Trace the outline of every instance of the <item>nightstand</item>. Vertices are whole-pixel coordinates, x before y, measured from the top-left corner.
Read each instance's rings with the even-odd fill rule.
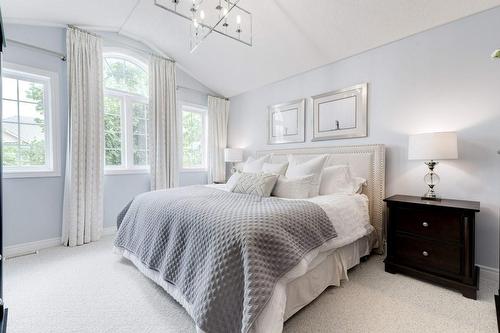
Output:
[[[480,203],[476,202],[444,199],[437,201],[422,200],[420,197],[400,195],[395,195],[384,200],[388,207],[387,238],[387,256],[385,260],[385,271],[391,273],[400,273],[421,279],[453,289],[459,290],[467,298],[476,299],[478,287],[478,278],[479,270],[475,265],[475,215],[480,209]]]
[[[226,182],[224,181],[214,181],[213,184],[226,184]]]

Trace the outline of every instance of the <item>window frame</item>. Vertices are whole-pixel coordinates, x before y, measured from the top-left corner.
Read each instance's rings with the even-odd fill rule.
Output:
[[[208,171],[208,106],[190,103],[181,101],[179,111],[180,127],[179,125],[180,133],[180,143],[179,147],[180,161],[180,172],[185,173],[199,173]],[[202,114],[202,118],[204,133],[203,138],[202,136],[203,155],[204,166],[200,168],[198,167],[184,167],[183,162],[183,148],[184,136],[182,132],[182,128],[183,114],[184,111],[190,112],[194,112]]]
[[[104,77],[103,79],[103,92],[104,97],[109,96],[114,97],[119,99],[121,104],[120,115],[121,137],[121,166],[107,166],[105,156],[104,157],[104,175],[111,175],[134,174],[146,174],[150,172],[150,165],[138,166],[134,165],[133,131],[132,112],[132,104],[135,102],[146,104],[149,109],[149,96],[145,96],[116,89],[104,87]],[[122,59],[131,63],[143,69],[148,74],[148,67],[144,59],[133,54],[129,54],[130,52],[120,49],[110,48],[103,51],[103,60],[108,57]],[[105,155],[105,146],[104,153]]]
[[[44,108],[45,112],[44,116],[45,130],[45,145],[47,162],[45,166],[3,166],[3,178],[28,178],[57,177],[61,176],[60,134],[59,113],[59,78],[58,73],[37,68],[8,62],[4,62],[2,66],[2,78],[5,77],[20,80],[42,83],[44,86]]]

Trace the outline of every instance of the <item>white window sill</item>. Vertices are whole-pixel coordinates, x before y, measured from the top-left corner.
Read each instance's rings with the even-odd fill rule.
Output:
[[[208,170],[203,168],[184,168],[180,170],[180,173],[201,173],[208,172]]]
[[[59,171],[39,170],[25,170],[27,171],[19,170],[5,170],[5,167],[1,177],[6,178],[12,179],[17,178],[35,178],[56,177],[60,177],[61,175]]]
[[[140,169],[106,169],[104,170],[104,174],[105,176],[110,175],[118,175],[137,174],[149,174],[150,172],[149,168],[142,168]]]

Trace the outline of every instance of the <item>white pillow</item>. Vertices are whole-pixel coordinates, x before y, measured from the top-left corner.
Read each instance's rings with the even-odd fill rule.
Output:
[[[312,182],[311,189],[309,195],[311,197],[317,196],[319,192],[321,173],[324,165],[329,155],[322,155],[314,158],[302,163],[299,162],[296,157],[292,155],[288,155],[289,166],[286,172],[286,178],[296,178],[303,177],[309,175],[314,175]]]
[[[278,164],[264,163],[262,168],[262,172],[267,173],[269,173],[281,175],[285,175],[287,169],[289,164],[287,161],[286,163]]]
[[[353,180],[353,189],[354,193],[361,194],[363,190],[363,186],[366,186],[367,184],[367,180],[361,177],[356,177],[356,176],[352,178]]]
[[[242,173],[238,179],[236,185],[231,192],[238,193],[257,195],[263,197],[269,197],[276,183],[279,176],[278,175],[261,173]]]
[[[295,199],[299,199],[308,198],[311,190],[312,182],[314,178],[314,175],[307,175],[307,176],[296,178],[288,178],[284,176],[280,176],[273,190],[272,195],[277,197]]]
[[[241,174],[240,172],[235,172],[228,180],[226,183],[226,189],[229,191],[233,191],[233,190],[238,182],[239,178],[240,178]]]
[[[267,155],[257,159],[253,158],[255,157],[250,156],[247,160],[243,167],[243,172],[248,173],[258,173],[262,171],[262,166],[263,168],[264,163],[271,161],[270,160],[271,155]]]
[[[332,194],[336,193],[351,194],[357,193],[362,191],[362,185],[367,181],[360,177],[352,177],[350,169],[348,165],[334,165],[323,169],[321,181],[319,194],[322,195]]]

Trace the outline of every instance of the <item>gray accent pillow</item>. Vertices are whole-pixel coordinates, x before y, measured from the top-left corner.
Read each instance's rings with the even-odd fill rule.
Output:
[[[232,192],[239,193],[257,195],[263,197],[269,197],[274,187],[279,176],[278,175],[262,173],[242,173],[238,179],[236,184],[232,190]]]

